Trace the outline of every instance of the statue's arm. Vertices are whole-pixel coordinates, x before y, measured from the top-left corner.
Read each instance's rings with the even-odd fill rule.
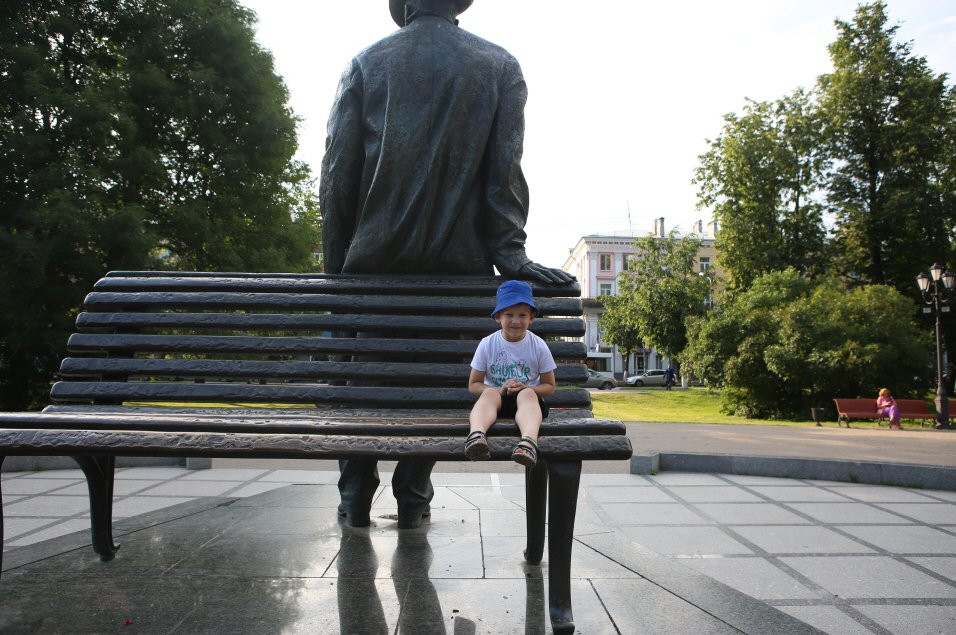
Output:
[[[494,263],[498,270],[507,277],[529,279],[551,284],[567,284],[574,280],[573,276],[559,269],[550,268],[531,261],[526,255],[525,246],[526,234],[524,230],[528,215],[529,191],[520,164],[523,148],[524,126],[524,109],[527,98],[527,89],[518,62],[513,62],[501,91],[495,124],[491,137],[488,155],[489,165],[486,197],[489,235]]]
[[[323,247],[324,267],[325,273],[341,273],[347,250],[353,236],[358,210],[359,193],[364,155],[362,149],[362,82],[361,67],[354,60],[342,77],[329,119],[325,154],[323,158],[320,175],[320,204],[323,216]]]
[[[505,275],[513,275],[529,260],[526,255],[524,245],[526,237],[524,227],[527,220],[529,199],[528,189],[520,164],[523,147],[524,125],[524,109],[527,98],[527,89],[519,67],[514,63],[509,73],[504,75],[500,89],[494,126],[489,139],[486,194],[486,226],[495,266]]]

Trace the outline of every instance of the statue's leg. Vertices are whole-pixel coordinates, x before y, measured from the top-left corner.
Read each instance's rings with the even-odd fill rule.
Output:
[[[536,466],[525,468],[526,482],[526,509],[527,545],[524,555],[526,562],[533,565],[540,564],[543,554],[546,529],[545,525],[547,504],[548,480],[548,468],[544,461],[539,460]]]
[[[338,484],[341,502],[339,506],[339,514],[345,516],[350,527],[367,527],[370,523],[370,508],[377,488],[380,482],[377,467],[377,460],[369,459],[344,459],[339,461],[340,477]]]
[[[103,561],[112,560],[119,546],[113,542],[112,529],[112,508],[113,498],[115,457],[110,456],[76,455],[74,459],[82,469],[86,477],[89,491],[90,501],[92,541],[93,548]]]
[[[573,538],[573,532],[582,461],[549,462],[549,546],[549,603],[552,626],[555,634],[574,633],[574,628],[570,588],[570,566]]]
[[[430,478],[432,470],[436,462],[432,460],[416,459],[403,459],[398,461],[392,480],[392,490],[397,502],[398,510],[398,528],[403,529],[415,528],[421,525],[423,517],[430,514],[429,505],[434,495],[434,490]]]

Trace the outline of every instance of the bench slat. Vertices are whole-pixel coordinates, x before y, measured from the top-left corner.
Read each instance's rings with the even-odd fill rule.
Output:
[[[938,418],[938,414],[930,411],[928,404],[925,401],[917,399],[899,399],[896,400],[900,410],[901,418],[908,419],[934,419]]]
[[[440,460],[463,460],[464,436],[457,438],[417,436],[370,437],[358,436],[234,433],[220,433],[30,429],[0,429],[0,444],[6,455],[48,455],[99,454],[138,456],[178,456],[273,458],[356,458],[385,459],[418,458]],[[627,459],[633,454],[628,437],[623,435],[542,437],[539,444],[540,456],[546,460],[562,461]],[[510,460],[512,449],[517,441],[516,437],[489,438],[492,460]]]
[[[207,329],[239,329],[244,330],[267,329],[329,331],[337,330],[410,331],[421,333],[459,333],[482,337],[501,328],[494,320],[488,317],[463,317],[335,314],[213,313],[106,313],[84,312],[77,315],[76,328],[81,331],[92,329],[134,329],[149,328],[172,329],[192,328]],[[585,335],[585,320],[578,318],[540,318],[532,324],[530,330],[541,336],[578,337]]]
[[[88,294],[84,301],[84,308],[90,311],[128,311],[134,308],[185,310],[207,309],[212,310],[267,310],[282,309],[294,311],[327,311],[377,313],[462,315],[489,316],[494,307],[494,297],[374,296],[315,294],[207,292],[94,292]],[[581,316],[583,308],[581,298],[542,298],[537,304],[542,316]]]
[[[331,406],[323,405],[312,407],[302,405],[280,408],[261,406],[215,406],[199,404],[172,406],[155,404],[145,405],[105,405],[51,404],[43,408],[42,413],[79,414],[161,415],[204,416],[229,417],[240,416],[253,418],[332,417],[339,419],[380,419],[425,420],[434,418],[451,419],[467,419],[471,408],[431,409],[401,408],[364,408],[360,406]],[[545,423],[572,419],[593,418],[593,412],[584,408],[552,408]]]
[[[250,417],[246,416],[179,414],[137,414],[105,413],[101,414],[15,413],[2,413],[0,417],[0,427],[22,429],[42,427],[69,430],[150,430],[172,432],[239,432],[368,436],[447,436],[464,438],[470,429],[467,417],[454,420],[439,417],[410,419],[396,418],[359,417],[342,419],[320,415],[304,416],[298,415]],[[627,430],[620,421],[587,418],[546,420],[541,429],[541,436],[598,435],[625,435]],[[519,432],[512,421],[502,421],[488,432],[488,436],[515,436]]]
[[[264,378],[287,379],[358,379],[404,381],[457,381],[463,386],[469,376],[470,368],[469,364],[392,362],[262,361],[240,360],[92,358],[67,357],[60,364],[59,375],[65,377],[97,377],[104,374],[158,377],[202,377],[259,379]],[[586,366],[582,364],[559,364],[555,372],[557,380],[564,383],[583,383],[587,378]]]
[[[70,352],[94,353],[99,352],[132,354],[139,353],[286,354],[300,355],[321,354],[375,355],[431,355],[470,358],[474,353],[476,342],[469,340],[358,338],[241,336],[73,333],[68,340],[67,347]],[[548,341],[548,346],[555,358],[583,359],[586,355],[586,348],[582,342]]]
[[[204,291],[261,292],[384,295],[470,296],[493,298],[502,279],[484,277],[464,278],[418,277],[397,277],[384,280],[379,276],[329,276],[322,274],[303,274],[283,275],[257,274],[253,275],[217,274],[199,276],[176,273],[151,276],[109,274],[95,283],[94,290],[134,292],[151,291]],[[536,298],[559,297],[580,297],[580,285],[576,283],[564,286],[554,286],[531,283]]]
[[[301,403],[330,404],[360,404],[369,406],[443,408],[470,407],[476,399],[465,388],[365,387],[298,384],[271,385],[239,384],[136,382],[83,382],[61,381],[54,384],[51,390],[51,399],[55,401],[95,401],[116,400],[131,401]],[[562,407],[582,408],[591,406],[589,394],[585,389],[561,389],[544,399],[547,404]]]

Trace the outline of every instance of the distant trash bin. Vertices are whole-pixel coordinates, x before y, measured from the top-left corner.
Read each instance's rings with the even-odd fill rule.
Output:
[[[811,416],[816,426],[822,426],[821,420],[823,416],[824,412],[824,408],[810,408]]]

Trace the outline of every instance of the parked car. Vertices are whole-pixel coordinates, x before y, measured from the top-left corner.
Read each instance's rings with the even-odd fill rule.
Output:
[[[629,386],[665,386],[665,376],[666,370],[661,369],[659,370],[649,370],[639,374],[632,376],[626,378],[625,383]]]
[[[583,385],[586,387],[596,387],[602,390],[609,390],[617,387],[617,382],[611,373],[603,372],[599,372],[588,369],[588,379]]]

